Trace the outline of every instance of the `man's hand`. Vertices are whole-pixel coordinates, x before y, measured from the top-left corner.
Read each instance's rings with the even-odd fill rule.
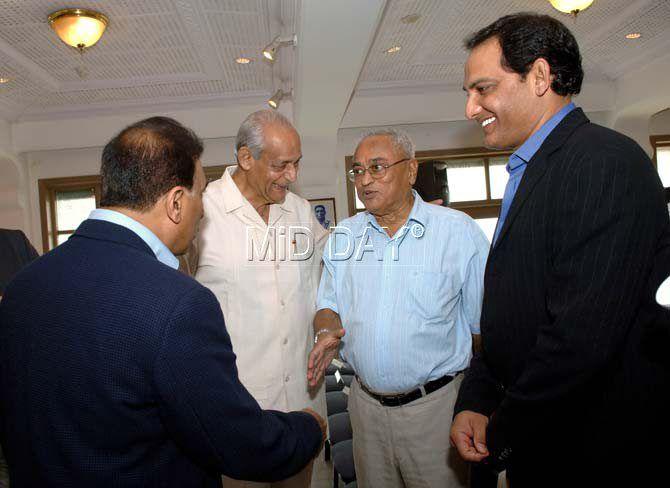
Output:
[[[309,408],[302,409],[302,411],[311,415],[317,420],[321,429],[322,433],[322,439],[321,446],[317,454],[321,451],[327,437],[327,424],[325,420],[315,411]]]
[[[324,332],[317,337],[317,341],[309,355],[308,362],[307,380],[310,386],[316,386],[323,376],[327,367],[335,357],[337,355],[341,339],[345,334],[345,330],[341,328],[328,332]]]
[[[457,449],[460,455],[465,461],[474,462],[479,462],[486,458],[489,454],[486,444],[486,429],[489,421],[487,417],[481,414],[471,411],[462,411],[454,419],[452,424],[450,436],[451,442]]]

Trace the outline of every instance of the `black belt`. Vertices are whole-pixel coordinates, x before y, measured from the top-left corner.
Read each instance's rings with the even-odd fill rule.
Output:
[[[454,378],[454,376],[447,375],[429,382],[424,385],[409,392],[390,395],[385,395],[373,392],[362,383],[357,375],[357,379],[361,389],[371,397],[380,402],[381,405],[394,407],[407,404],[433,392],[449,384]]]

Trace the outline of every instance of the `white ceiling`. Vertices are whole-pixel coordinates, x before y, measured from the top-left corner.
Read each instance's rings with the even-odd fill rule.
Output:
[[[283,48],[274,67],[260,58],[260,51],[276,34],[287,35],[297,32],[301,0],[110,0],[66,2],[43,0],[0,0],[0,77],[10,77],[11,82],[0,86],[0,119],[16,121],[37,118],[56,118],[68,114],[94,113],[112,108],[205,104],[212,107],[245,99],[264,99],[277,88],[291,89],[294,81],[296,50]],[[355,88],[359,93],[399,87],[423,90],[429,87],[458,88],[462,80],[462,65],[467,55],[461,45],[466,35],[505,14],[525,10],[547,13],[563,20],[575,33],[583,53],[587,82],[612,81],[670,51],[670,0],[598,0],[575,20],[552,9],[547,0],[389,0]],[[90,8],[106,13],[111,22],[102,40],[81,58],[75,50],[63,44],[46,23],[48,14],[61,8],[74,6]],[[329,70],[326,54],[314,66],[303,66],[299,70]],[[415,24],[405,24],[399,19],[414,12],[422,15]],[[238,65],[233,60],[241,54],[254,59],[250,65]],[[625,40],[625,33],[639,31],[643,37],[635,41]],[[384,51],[395,44],[403,48],[391,56]],[[352,26],[344,22],[338,26],[343,37]],[[310,4],[337,0],[302,0]],[[82,67],[87,74],[82,78],[79,73]]]
[[[279,53],[284,62],[273,67],[262,59],[259,52],[275,35],[295,32],[296,0],[85,0],[76,2],[77,7],[91,8],[107,15],[110,23],[101,41],[80,57],[76,50],[62,43],[47,24],[47,16],[58,9],[74,5],[70,2],[43,0],[0,0],[0,77],[9,77],[12,82],[0,86],[0,118],[15,120],[26,116],[102,107],[117,104],[152,104],[238,97],[266,96],[284,83],[290,85],[292,70],[280,68],[292,64],[292,49]],[[252,58],[250,65],[239,65],[233,60],[240,56]],[[84,78],[79,74],[83,66]]]
[[[591,7],[574,19],[553,9],[548,0],[389,0],[383,20],[359,81],[358,89],[438,84],[458,87],[462,84],[463,67],[467,54],[463,46],[463,40],[474,31],[494,21],[500,16],[521,11],[533,11],[551,15],[565,23],[573,32],[579,43],[586,73],[585,81],[590,82],[615,79],[627,71],[670,49],[670,0],[595,0]],[[411,25],[400,22],[403,17],[413,13],[421,14],[420,19]],[[639,31],[643,36],[637,40],[627,40],[625,34]],[[400,45],[401,50],[393,54],[386,53],[387,48]]]

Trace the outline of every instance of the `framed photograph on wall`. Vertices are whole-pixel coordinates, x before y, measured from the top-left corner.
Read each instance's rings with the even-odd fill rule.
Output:
[[[309,199],[315,216],[318,222],[326,229],[337,225],[336,217],[335,202],[335,198],[322,198],[320,199]]]

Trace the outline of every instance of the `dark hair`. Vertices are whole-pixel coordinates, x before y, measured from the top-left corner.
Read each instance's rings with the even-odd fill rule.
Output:
[[[164,193],[176,186],[182,186],[192,189],[196,160],[200,158],[203,151],[202,141],[192,131],[173,119],[165,117],[153,117],[135,123],[125,128],[108,143],[103,150],[101,172],[102,185],[101,206],[115,206],[139,210],[145,210],[153,206]]]
[[[486,27],[476,32],[465,40],[465,46],[469,51],[492,37],[497,37],[502,50],[501,65],[505,68],[524,76],[528,73],[534,61],[540,58],[546,59],[551,68],[551,72],[555,77],[551,86],[552,90],[559,95],[579,94],[584,75],[581,63],[581,57],[577,42],[568,28],[559,21],[550,16],[530,13],[518,13],[502,17]]]
[[[319,204],[314,207],[314,209],[315,211],[320,208],[325,211],[326,211],[326,209],[324,205],[320,204]]]

